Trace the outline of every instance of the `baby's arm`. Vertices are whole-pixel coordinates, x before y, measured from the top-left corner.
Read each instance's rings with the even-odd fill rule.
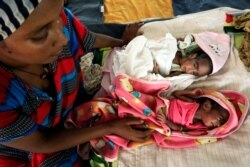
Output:
[[[153,64],[154,64],[152,72],[155,74],[158,74],[162,76],[163,77],[170,77],[180,75],[182,72],[179,71],[173,72],[172,73],[167,75],[165,74],[161,74],[159,71],[159,67],[156,61],[154,60]]]
[[[172,72],[168,75],[165,77],[170,77],[177,76],[183,73],[182,71],[176,71]]]
[[[191,102],[193,102],[195,97],[199,96],[203,94],[203,90],[200,88],[194,88],[196,89],[188,90],[177,90],[172,93],[172,97],[173,96],[176,98],[180,99],[184,101]]]
[[[168,120],[165,115],[164,112],[160,111],[157,113],[157,120],[161,122],[166,124],[169,128],[175,131],[182,131],[183,129],[183,127],[179,125],[175,124],[171,121]]]
[[[172,122],[168,120],[166,120],[165,124],[171,129],[175,131],[182,131],[183,130],[183,126],[182,126],[175,124]]]
[[[163,77],[168,77],[177,76],[183,73],[182,71],[176,71],[172,72],[169,74],[163,74],[159,72],[159,67],[156,61],[154,60],[153,64],[154,64],[152,72],[155,74],[158,74],[162,76]]]

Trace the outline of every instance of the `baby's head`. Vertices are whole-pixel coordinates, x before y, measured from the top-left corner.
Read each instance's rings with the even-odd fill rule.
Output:
[[[181,67],[184,72],[185,73],[192,74],[197,76],[201,76],[213,74],[217,72],[223,67],[226,62],[229,55],[230,49],[230,39],[228,35],[226,34],[211,32],[204,32],[196,34],[192,34],[194,38],[194,41],[203,52],[198,53],[189,55],[187,58],[183,58],[189,60],[182,65],[182,62],[180,62]]]
[[[197,100],[200,105],[197,111],[198,112],[200,112],[200,116],[201,120],[205,126],[209,127],[210,129],[218,127],[226,123],[229,118],[229,113],[226,109],[221,106],[216,102],[206,97],[202,97]]]
[[[217,72],[223,67],[226,62],[230,52],[230,39],[228,35],[226,34],[211,32],[201,32],[203,33],[193,34],[195,41],[199,47],[200,48],[208,55],[212,62],[213,68],[211,74],[213,74]]]
[[[191,74],[197,76],[203,76],[211,74],[213,70],[213,64],[211,59],[206,53],[201,50],[199,51],[191,54],[181,60],[180,63],[181,69],[182,69],[184,73]]]

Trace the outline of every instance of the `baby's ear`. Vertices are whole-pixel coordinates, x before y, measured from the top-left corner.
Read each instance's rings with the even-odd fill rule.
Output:
[[[212,106],[211,102],[209,102],[211,101],[206,99],[202,105],[202,107],[205,111],[209,112],[211,110]]]
[[[197,88],[193,89],[192,93],[193,92],[195,96],[201,96],[203,94],[203,90],[200,88]]]

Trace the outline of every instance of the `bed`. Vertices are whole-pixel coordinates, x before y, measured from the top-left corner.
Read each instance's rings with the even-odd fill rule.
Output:
[[[248,116],[240,129],[223,141],[212,144],[203,145],[197,148],[183,149],[163,149],[153,145],[146,146],[133,150],[121,150],[119,157],[119,167],[147,167],[172,166],[176,167],[183,166],[198,166],[207,167],[230,166],[234,167],[236,166],[245,167],[249,166],[250,160],[250,117],[248,113]],[[182,36],[189,32],[199,32],[206,31],[223,32],[223,28],[226,12],[235,12],[235,9],[222,7],[202,12],[180,16],[174,19],[164,21],[148,23],[143,26],[140,31],[144,32],[144,35],[150,38],[157,38],[163,36],[166,32],[170,32],[177,36]],[[204,81],[200,81],[190,86],[191,88],[195,87],[199,87],[221,89],[228,89],[240,91],[250,98],[250,74],[246,69],[244,65],[239,58],[237,50],[232,46],[230,56],[224,67],[216,75],[209,77]]]
[[[184,167],[188,166],[207,167],[233,167],[237,166],[242,167],[248,167],[250,163],[250,118],[249,113],[241,128],[236,132],[221,142],[203,145],[197,148],[181,149],[163,149],[153,145],[144,146],[133,150],[122,150],[119,155],[118,162],[118,167]],[[235,9],[227,7],[219,7],[222,6],[228,6],[240,9],[249,9],[250,7],[248,0],[235,1],[230,1],[220,0],[216,1],[210,0],[205,1],[189,0],[181,1],[177,0],[173,0],[173,9],[174,15],[181,15],[172,19],[163,21],[156,21],[145,24],[140,30],[149,38],[158,38],[164,36],[166,32],[170,32],[177,36],[182,36],[190,32],[199,32],[206,31],[223,32],[223,28],[225,19],[225,13],[239,11]],[[230,57],[223,68],[217,74],[207,78],[207,80],[197,82],[191,85],[190,88],[199,87],[219,89],[227,89],[236,90],[241,92],[250,98],[250,74],[246,69],[239,57],[238,51],[233,47],[231,47]],[[103,23],[103,15],[99,13],[99,8],[103,5],[103,1],[98,0],[92,1],[92,3],[96,2],[97,15],[93,14],[91,15],[85,14],[86,17],[94,18],[91,23],[91,18],[87,24],[93,31],[102,32],[118,37],[125,26],[119,25],[111,25],[107,30],[106,26],[99,28]],[[82,13],[78,11],[77,16],[82,15]],[[80,19],[85,23],[86,18]],[[86,0],[87,4],[91,2]]]

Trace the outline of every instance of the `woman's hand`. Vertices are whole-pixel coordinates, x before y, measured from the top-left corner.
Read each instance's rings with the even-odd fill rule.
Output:
[[[137,33],[139,32],[138,31],[140,27],[145,23],[142,22],[135,22],[137,23],[128,24],[125,29],[122,36],[122,41],[123,39],[125,45],[126,44],[128,43],[134,38],[138,35],[142,35]]]
[[[121,39],[116,38],[106,35],[98,33],[90,32],[94,34],[95,34],[96,38],[95,42],[93,46],[93,48],[97,48],[112,47],[121,47],[125,45],[138,35],[141,35],[137,33],[139,29],[143,24],[142,22],[138,22],[136,23],[135,23],[127,25],[124,31]]]
[[[199,96],[203,94],[203,92],[201,88],[194,88],[196,89],[188,90],[178,90],[173,92],[172,95],[175,97],[184,101],[191,102],[193,102],[195,97]]]
[[[111,129],[111,133],[118,135],[127,139],[139,142],[141,142],[145,141],[150,138],[152,132],[150,131],[152,130],[137,130],[131,127],[134,125],[143,125],[143,121],[137,118],[125,118],[123,119],[119,119],[108,122],[107,122]]]

